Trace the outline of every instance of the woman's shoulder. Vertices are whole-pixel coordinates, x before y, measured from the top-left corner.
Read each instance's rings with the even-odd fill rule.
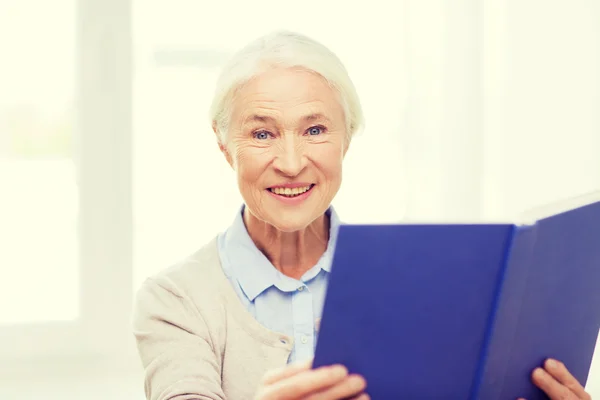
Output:
[[[199,249],[192,254],[171,265],[146,279],[139,291],[143,291],[148,285],[161,287],[163,289],[178,297],[196,298],[199,296],[207,295],[212,297],[216,292],[217,287],[226,279],[223,273],[220,262],[216,237],[215,237]]]

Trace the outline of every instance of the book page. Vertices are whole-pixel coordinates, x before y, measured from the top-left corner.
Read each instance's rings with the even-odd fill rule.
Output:
[[[553,202],[537,207],[535,207],[518,215],[515,223],[518,225],[530,225],[535,224],[536,221],[572,210],[595,203],[600,202],[600,191],[597,191]]]

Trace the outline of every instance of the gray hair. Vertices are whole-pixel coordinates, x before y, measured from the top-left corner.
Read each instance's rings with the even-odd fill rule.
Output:
[[[316,73],[324,78],[333,89],[339,94],[340,102],[345,114],[348,141],[364,127],[364,117],[358,95],[345,67],[336,55],[322,44],[306,36],[288,31],[276,31],[254,40],[235,54],[224,67],[217,81],[215,92],[210,110],[210,119],[221,141],[225,140],[225,134],[229,128],[232,105],[236,91],[247,82],[269,68],[278,67],[298,67]]]

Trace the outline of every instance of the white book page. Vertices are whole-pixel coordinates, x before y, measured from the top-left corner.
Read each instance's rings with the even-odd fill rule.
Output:
[[[590,193],[557,201],[525,211],[518,216],[515,223],[518,225],[532,225],[537,221],[551,216],[556,215],[592,204],[600,202],[600,191],[596,191]]]

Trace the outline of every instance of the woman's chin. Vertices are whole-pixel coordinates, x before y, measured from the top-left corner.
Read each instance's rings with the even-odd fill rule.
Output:
[[[298,209],[294,210],[285,209],[280,211],[275,215],[271,214],[270,221],[265,221],[280,231],[288,233],[300,231],[306,229],[318,216],[314,216],[314,209],[310,210],[302,210]]]
[[[301,220],[295,221],[290,221],[288,218],[284,221],[274,220],[272,224],[276,229],[282,232],[289,233],[300,231],[304,229],[312,222],[308,219]]]
[[[305,229],[325,213],[328,207],[328,203],[323,200],[316,191],[306,196],[294,196],[302,198],[287,197],[281,196],[266,190],[264,194],[265,198],[254,204],[255,207],[250,206],[250,209],[256,211],[251,213],[257,216],[261,220],[279,231],[288,233],[300,231]]]

